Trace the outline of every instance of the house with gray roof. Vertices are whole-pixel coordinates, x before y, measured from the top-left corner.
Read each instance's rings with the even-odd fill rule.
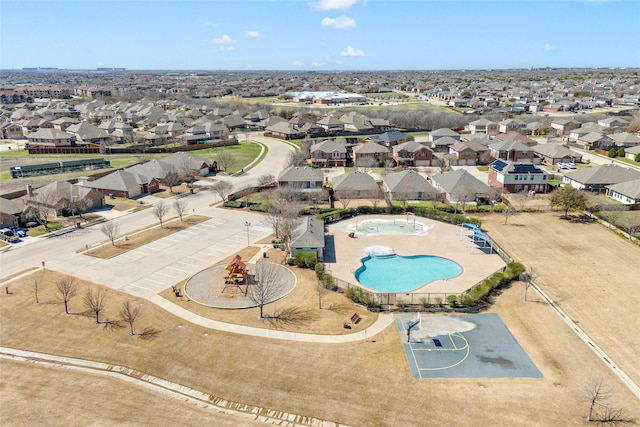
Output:
[[[280,121],[270,126],[266,127],[264,135],[272,137],[286,140],[299,139],[303,139],[306,135],[306,133],[297,129],[293,124],[287,121]]]
[[[490,191],[489,186],[472,175],[467,171],[463,169],[460,169],[449,172],[437,174],[432,177],[432,183],[437,190],[442,193],[446,202],[451,204],[474,201],[474,200],[487,198]]]
[[[160,160],[153,159],[145,162],[134,165],[125,169],[126,171],[136,175],[140,175],[145,177],[149,180],[155,178],[160,181],[164,180],[166,175],[171,172],[178,173],[177,169],[172,164],[166,163]]]
[[[598,132],[591,132],[578,138],[575,142],[576,145],[585,150],[593,150],[595,149],[608,150],[614,147],[615,143],[613,139],[606,135]]]
[[[498,123],[492,121],[487,119],[482,118],[482,119],[477,120],[470,122],[468,126],[471,133],[474,134],[480,133],[489,134],[497,134],[499,131],[499,127]]]
[[[291,236],[290,244],[291,256],[295,257],[298,252],[315,252],[319,261],[323,260],[325,242],[324,237],[324,222],[313,217],[304,217],[297,220],[294,224]]]
[[[383,177],[383,190],[391,200],[407,201],[408,200],[432,200],[436,198],[438,192],[424,177],[414,170],[409,169],[402,171],[388,174]]]
[[[606,187],[606,195],[609,197],[626,205],[640,205],[640,179],[637,179],[607,186]]]
[[[563,183],[568,184],[578,189],[594,191],[603,191],[607,186],[640,179],[640,172],[627,167],[619,166],[613,163],[609,164],[594,166],[567,173],[563,176]]]
[[[119,170],[93,181],[81,181],[77,184],[92,188],[99,191],[105,195],[112,195],[116,197],[133,198],[140,196],[144,194],[158,192],[160,181],[155,178],[149,179],[141,175],[136,174],[123,170]]]
[[[529,162],[515,162],[498,159],[493,162],[489,165],[488,178],[489,186],[511,193],[535,191],[537,193],[546,193],[548,190],[548,175],[542,170],[535,165]]]
[[[533,148],[534,153],[540,158],[542,163],[549,165],[553,165],[560,162],[571,162],[578,163],[582,162],[582,155],[578,152],[571,150],[560,144],[554,143],[539,144]]]
[[[40,205],[44,205],[54,211],[57,216],[62,215],[65,211],[71,213],[82,213],[104,206],[104,194],[91,188],[78,185],[65,181],[54,181],[36,190],[32,190],[27,195],[25,202],[27,206]],[[45,194],[47,196],[39,196]]]
[[[337,118],[330,115],[328,115],[317,121],[317,124],[323,128],[326,133],[330,134],[339,132],[344,131],[344,122],[343,122]]]
[[[301,194],[307,194],[320,193],[324,190],[323,186],[324,176],[322,169],[317,168],[298,166],[292,166],[281,171],[277,179],[278,185],[283,188],[289,188]]]
[[[434,152],[441,153],[448,153],[450,148],[450,147],[460,142],[460,140],[452,137],[446,136],[437,139],[433,141],[431,147]]]
[[[336,176],[332,179],[333,188],[335,197],[339,200],[342,198],[347,199],[379,199],[381,195],[381,190],[376,181],[371,175],[357,171],[353,171]]]
[[[369,138],[370,140],[386,147],[391,147],[398,144],[404,142],[406,138],[406,134],[402,132],[394,130],[389,131],[377,135],[373,135]]]
[[[617,133],[611,134],[609,136],[615,143],[616,147],[621,147],[628,148],[638,146],[640,145],[640,138],[636,135],[626,132]]]
[[[440,128],[429,133],[428,138],[429,142],[434,142],[441,138],[448,137],[458,141],[461,139],[460,134],[448,128]]]
[[[110,142],[109,133],[105,130],[86,122],[83,122],[68,126],[66,132],[76,136],[76,144],[80,145],[93,144],[99,145],[102,143],[106,143]]]
[[[172,165],[181,177],[189,178],[191,176],[198,176],[196,175],[204,176],[214,171],[214,163],[206,158],[189,153],[180,151],[161,159],[161,162]]]
[[[28,141],[27,148],[32,147],[68,147],[76,145],[76,139],[75,135],[49,128],[41,128],[36,131],[28,134],[27,137]]]
[[[10,200],[5,198],[0,197],[0,228],[9,227],[17,227],[25,222],[24,211],[24,206],[22,202],[19,203],[14,200]]]

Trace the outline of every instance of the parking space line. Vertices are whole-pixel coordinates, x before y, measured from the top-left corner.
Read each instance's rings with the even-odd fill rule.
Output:
[[[167,268],[178,271],[185,273],[188,271],[180,269],[170,266],[165,267]]]
[[[145,277],[142,279],[150,281],[157,284],[164,284],[165,282],[158,281],[151,279],[147,277]]]
[[[187,265],[194,267],[197,267],[197,264],[193,264],[181,261],[179,261],[176,263]]]
[[[167,277],[174,279],[177,277],[175,276],[174,276],[164,273],[159,272],[155,272],[155,274]]]

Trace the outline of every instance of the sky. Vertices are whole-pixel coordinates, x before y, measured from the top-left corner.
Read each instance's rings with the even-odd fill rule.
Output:
[[[131,70],[296,70],[341,71],[480,69],[495,69],[541,67],[640,67],[640,0],[310,0],[144,0],[122,1],[100,0],[0,0],[0,69],[20,69],[24,67],[54,67],[67,69],[124,68]]]

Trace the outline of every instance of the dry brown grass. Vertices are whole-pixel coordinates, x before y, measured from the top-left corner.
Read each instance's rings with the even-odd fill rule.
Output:
[[[99,258],[109,258],[137,248],[161,238],[182,230],[186,229],[193,225],[200,223],[209,219],[209,217],[195,215],[183,216],[183,221],[176,219],[165,222],[162,228],[158,227],[147,228],[140,232],[136,232],[128,235],[125,242],[124,237],[114,240],[114,245],[110,244],[105,244],[92,249],[87,252],[83,251],[85,254]]]
[[[545,304],[523,303],[521,285],[505,290],[491,310],[498,313],[544,375],[541,379],[478,379],[418,380],[411,377],[398,331],[393,325],[368,342],[328,345],[264,339],[209,330],[186,322],[144,301],[136,330],[151,326],[162,332],[154,341],[129,336],[126,329],[105,329],[91,318],[78,315],[66,315],[54,292],[58,273],[47,271],[41,298],[45,303],[35,305],[29,278],[19,279],[12,284],[13,295],[0,295],[0,344],[5,346],[123,365],[237,402],[361,426],[392,425],[396,426],[435,425],[493,425],[497,426],[584,425],[585,407],[576,400],[582,385],[589,375],[601,375],[619,389],[618,402],[634,416],[639,417],[636,400],[620,386],[600,361]],[[83,387],[83,393],[71,394],[75,399],[72,413],[82,416],[91,413],[91,422],[103,424],[124,418],[134,424],[148,424],[137,419],[138,408],[133,398],[120,405],[104,404],[95,412],[94,393]],[[66,424],[66,413],[50,410],[49,397],[58,394],[54,401],[59,402],[71,381],[60,385],[50,381],[47,389],[10,402],[13,410],[37,420],[47,417],[47,423]],[[22,380],[11,371],[2,372],[2,384],[13,383],[0,397],[4,402],[12,393],[59,377],[40,370]],[[111,290],[106,318],[115,319],[121,303],[133,297]],[[70,303],[71,312],[84,311],[80,298],[76,297]],[[198,418],[202,412],[193,414],[186,407],[180,416]],[[109,385],[99,393],[113,393]],[[217,414],[206,420],[215,424]],[[82,288],[96,285],[81,282]],[[170,403],[165,411],[175,411]]]
[[[640,247],[616,235],[605,227],[595,223],[589,224],[573,223],[560,219],[560,213],[543,213],[539,214],[515,214],[506,226],[503,219],[498,215],[482,217],[483,227],[513,258],[529,267],[535,266],[539,275],[535,280],[542,288],[631,378],[636,384],[640,384],[640,317],[637,310],[640,305],[639,283]]]
[[[298,311],[291,321],[280,321],[274,318],[259,319],[259,307],[238,310],[218,309],[205,306],[189,300],[186,296],[176,298],[173,289],[169,288],[160,293],[162,297],[192,312],[204,317],[224,322],[254,327],[283,330],[305,333],[338,335],[352,333],[362,330],[374,323],[378,315],[368,311],[362,307],[355,305],[340,293],[324,290],[322,301],[322,309],[319,309],[319,300],[316,275],[314,271],[306,268],[290,267],[296,276],[297,282],[293,290],[283,298],[271,304],[265,305],[265,315],[270,316],[284,309],[296,308]],[[283,261],[282,251],[278,249],[272,249],[267,252],[270,261],[279,263]],[[243,260],[247,260],[257,253],[258,248],[251,247],[239,252]],[[355,326],[350,321],[350,317],[356,312],[360,315],[362,320]],[[353,328],[349,330],[343,327],[344,322],[349,322]],[[223,260],[218,264],[226,264],[233,258],[232,256]],[[185,280],[176,286],[183,289]]]
[[[0,364],[2,375],[3,385],[0,389],[0,399],[2,406],[0,413],[0,422],[3,426],[68,425],[173,425],[198,427],[215,419],[215,426],[237,426],[239,421],[237,416],[215,413],[210,409],[169,396],[158,393],[130,383],[108,377],[2,360]],[[261,425],[256,422],[242,418],[242,425]],[[96,417],[95,412],[99,412],[100,416]]]

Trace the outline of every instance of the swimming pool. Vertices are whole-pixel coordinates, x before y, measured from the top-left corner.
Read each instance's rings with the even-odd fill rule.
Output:
[[[442,257],[421,255],[411,256],[401,256],[395,255],[375,256],[370,255],[362,259],[362,265],[355,273],[356,279],[365,286],[375,291],[388,292],[408,292],[419,288],[432,281],[456,277],[462,272],[462,267],[454,261]]]
[[[413,217],[410,219],[405,219],[377,219],[379,218],[357,220],[353,223],[347,224],[348,232],[355,232],[356,235],[361,237],[366,236],[375,236],[389,234],[398,234],[421,235],[426,234],[434,226],[418,221]]]

